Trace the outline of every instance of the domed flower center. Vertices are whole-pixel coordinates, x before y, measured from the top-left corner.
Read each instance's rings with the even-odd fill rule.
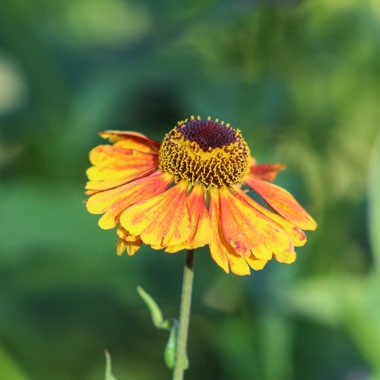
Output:
[[[241,182],[248,169],[250,153],[248,147],[239,130],[235,130],[228,125],[217,121],[196,119],[192,117],[190,120],[179,122],[177,126],[166,135],[162,143],[159,154],[160,170],[171,174],[176,182],[183,180],[192,184],[201,183],[207,188],[214,187],[222,187]]]

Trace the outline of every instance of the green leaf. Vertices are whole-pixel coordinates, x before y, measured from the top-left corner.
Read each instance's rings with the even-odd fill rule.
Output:
[[[112,373],[111,357],[108,351],[106,349],[105,351],[106,361],[106,365],[105,380],[117,380],[115,376]]]
[[[169,329],[171,328],[170,324],[170,321],[166,320],[163,319],[162,313],[159,307],[152,297],[141,287],[139,286],[138,285],[137,290],[140,296],[150,311],[153,323],[156,328],[165,329]]]
[[[169,369],[173,369],[174,367],[177,348],[177,339],[178,321],[175,319],[170,319],[164,320],[162,313],[158,305],[153,299],[142,287],[138,286],[137,290],[140,296],[149,309],[150,311],[153,323],[156,328],[161,329],[170,330],[169,338],[164,351],[164,359],[165,363]],[[188,368],[188,362],[185,367]]]
[[[167,344],[165,348],[164,355],[164,360],[166,364],[169,369],[174,369],[176,350],[177,336],[178,330],[178,326],[177,321],[175,321],[172,326]]]

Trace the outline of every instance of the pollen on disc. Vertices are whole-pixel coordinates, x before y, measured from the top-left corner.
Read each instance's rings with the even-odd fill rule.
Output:
[[[207,188],[229,186],[241,182],[248,169],[250,152],[247,144],[243,138],[240,131],[217,121],[197,119],[193,118],[180,123],[166,135],[161,145],[159,156],[159,165],[161,170],[172,175],[175,182],[184,181],[193,184],[201,183]]]

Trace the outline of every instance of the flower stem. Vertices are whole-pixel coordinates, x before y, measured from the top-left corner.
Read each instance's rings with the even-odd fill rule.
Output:
[[[182,290],[180,312],[177,341],[177,346],[175,362],[173,373],[173,380],[182,380],[184,376],[184,371],[188,368],[187,351],[187,340],[189,325],[193,278],[194,250],[188,250],[187,252],[184,270]]]

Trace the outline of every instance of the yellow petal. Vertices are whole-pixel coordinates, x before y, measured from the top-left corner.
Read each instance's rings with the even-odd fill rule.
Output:
[[[228,256],[230,268],[232,273],[242,276],[251,274],[250,273],[250,268],[246,261],[246,258],[243,257],[236,254],[230,253]]]
[[[292,263],[296,260],[296,252],[292,251],[293,252],[286,252],[275,254],[274,256],[277,261],[281,263],[291,264]]]
[[[121,238],[119,238],[116,243],[116,245],[117,255],[120,256],[123,254],[126,249],[127,244],[125,239]]]
[[[139,241],[129,242],[131,241],[126,241],[126,248],[128,256],[132,256],[141,248],[142,242],[141,240],[137,240]]]
[[[251,268],[255,270],[262,270],[265,266],[268,261],[269,260],[263,260],[257,259],[252,253],[249,257],[245,258],[245,259]]]
[[[117,252],[117,253],[120,257],[124,251],[127,250],[127,254],[132,257],[140,248],[142,244],[140,237],[130,235],[126,230],[121,227],[120,226],[117,230],[117,235],[118,233],[119,238],[116,244]]]

